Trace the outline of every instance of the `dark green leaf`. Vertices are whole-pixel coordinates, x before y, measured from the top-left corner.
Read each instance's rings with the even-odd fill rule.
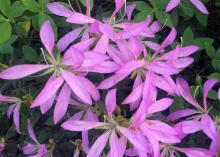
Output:
[[[25,9],[23,4],[19,1],[16,1],[11,7],[10,5],[9,12],[8,16],[11,18],[15,18],[20,16],[24,13]]]
[[[4,42],[10,38],[12,32],[12,28],[10,23],[8,22],[3,22],[5,23],[1,23],[0,26],[0,44],[4,43]]]
[[[11,45],[7,44],[2,44],[4,45],[0,45],[0,54],[10,54],[14,52],[14,49]]]
[[[170,27],[173,27],[173,24],[171,18],[169,14],[163,11],[157,11],[156,10],[155,15],[158,21],[162,24],[166,25]]]
[[[34,0],[22,0],[22,2],[26,8],[27,9],[32,12],[39,12],[40,10],[39,4]]]
[[[184,30],[183,35],[183,40],[184,46],[189,45],[191,44],[194,38],[194,35],[190,27],[188,27]]]
[[[29,61],[33,62],[37,62],[38,61],[38,57],[36,52],[35,49],[34,49],[31,47],[27,45],[26,45],[22,47],[22,52],[25,58]]]
[[[91,11],[94,5],[94,0],[90,0],[90,5]],[[80,1],[86,8],[86,0],[80,0]]]
[[[210,43],[205,43],[205,48],[208,55],[211,59],[214,59],[216,57],[215,50],[214,46]]]

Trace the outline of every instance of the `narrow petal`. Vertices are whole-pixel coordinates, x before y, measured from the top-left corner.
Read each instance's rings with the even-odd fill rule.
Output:
[[[30,120],[28,118],[28,131],[29,135],[34,142],[35,140],[35,143],[38,143],[37,139],[34,133],[32,125]]]
[[[87,70],[87,72],[101,73],[103,74],[112,73],[118,70],[119,68],[118,64],[114,63],[116,62],[108,61],[103,61],[105,62],[101,62],[100,64],[90,67],[86,68]]]
[[[57,44],[58,50],[61,52],[65,50],[70,44],[78,38],[83,29],[84,28],[78,28],[68,33],[59,40]]]
[[[43,89],[42,89],[40,93],[35,99],[32,103],[31,108],[36,107],[44,104],[48,101],[55,95],[58,90],[62,85],[64,81],[62,77],[57,77],[53,75],[52,75],[47,82]]]
[[[40,32],[40,36],[41,40],[48,52],[53,59],[54,57],[53,50],[55,43],[55,38],[53,30],[51,25],[49,21],[46,21],[46,23],[45,21],[41,27]]]
[[[129,40],[128,45],[130,50],[133,54],[135,57],[136,60],[140,55],[143,50],[143,46],[139,39],[136,37],[131,37]]]
[[[81,41],[74,45],[73,46],[81,51],[84,51],[88,49],[90,45],[91,45],[95,42],[96,38],[88,38],[90,39],[86,39]]]
[[[202,157],[213,157],[214,153],[206,149],[200,148],[183,148],[175,147],[175,149],[187,155],[187,157],[199,157],[197,156]]]
[[[112,133],[113,134],[111,134],[109,142],[110,144],[110,157],[123,157],[124,152],[122,152],[126,150],[122,148],[125,146],[121,145],[120,140],[119,140],[117,135],[114,129]]]
[[[172,44],[176,37],[177,33],[175,28],[172,28],[169,34],[165,39],[161,45],[161,49],[160,47],[161,50],[165,48],[171,44]]]
[[[84,56],[83,52],[78,49],[74,48],[75,47],[70,47],[66,52],[64,58],[63,56],[62,60],[64,63],[64,64],[72,66],[74,68],[80,67],[83,64],[84,60]]]
[[[91,51],[90,52],[84,53],[85,58],[82,66],[87,67],[89,67],[97,65],[109,59],[109,56],[99,53]]]
[[[205,14],[209,14],[209,13],[207,9],[203,3],[199,0],[190,0],[193,5],[197,8],[203,13]]]
[[[69,86],[70,85],[64,84],[64,86],[63,86],[57,99],[57,102],[55,106],[54,113],[54,123],[56,124],[65,114],[67,110],[71,95],[71,90]]]
[[[128,75],[137,69],[145,65],[145,62],[143,61],[134,61],[136,60],[128,62],[122,66],[122,68],[117,71],[116,74],[124,74]]]
[[[179,111],[177,111],[172,113],[166,117],[166,121],[171,121],[178,120],[178,119],[193,115],[194,114],[198,113],[198,111],[193,109],[183,109]]]
[[[20,110],[20,106],[21,105],[17,104],[14,109],[13,114],[13,119],[17,133],[21,134],[19,133],[21,133],[20,130],[19,124],[20,118],[19,112]]]
[[[99,137],[94,143],[90,149],[87,155],[87,157],[97,157],[101,156],[101,154],[105,147],[107,143],[108,139],[110,135],[110,131],[108,131],[104,133],[100,136]]]
[[[203,98],[204,108],[207,109],[207,97],[209,92],[218,81],[217,79],[211,79],[207,80],[204,84],[203,91]]]
[[[177,84],[177,88],[178,94],[179,92],[181,96],[188,102],[196,107],[201,109],[201,107],[198,103],[192,96],[190,92],[190,89],[188,84],[185,80],[181,78],[177,78],[176,82]]]
[[[10,105],[10,106],[7,110],[7,117],[10,118],[16,105],[17,104],[12,104],[14,105]]]
[[[0,73],[0,77],[1,79],[12,80],[22,78],[38,72],[42,70],[46,69],[50,67],[50,65],[39,65],[25,64],[23,65],[19,65],[11,67],[5,70]]]
[[[130,19],[131,21],[131,17],[134,10],[136,6],[136,4],[134,3],[132,3],[126,6],[126,13],[129,21]]]
[[[95,128],[108,125],[108,124],[100,122],[85,121],[73,120],[71,119],[67,121],[62,124],[62,126],[65,130],[76,131],[85,131]]]
[[[68,83],[74,93],[82,100],[86,103],[88,104],[92,104],[92,100],[88,92],[87,91],[78,79],[75,74],[72,73],[68,71],[62,70],[61,69],[61,73],[66,82]]]
[[[116,91],[118,90],[115,89],[110,90],[107,94],[105,99],[105,103],[108,115],[108,116],[112,117],[112,113],[113,113],[115,109],[117,104],[116,103]]]
[[[170,107],[173,102],[173,99],[167,98],[163,98],[157,101],[148,108],[148,113],[150,114],[158,112],[163,111]]]
[[[96,20],[90,17],[80,13],[75,12],[73,13],[72,14],[72,15],[68,17],[66,21],[70,23],[81,24],[85,24],[94,23]]]
[[[54,95],[48,100],[44,103],[40,105],[40,110],[42,114],[45,114],[52,106],[55,100],[56,94]]]
[[[127,104],[137,101],[142,95],[142,93],[144,86],[143,82],[142,84],[141,84],[134,89],[132,91],[129,95],[127,98],[126,96],[126,99],[121,103],[123,104]]]
[[[185,133],[186,134],[191,134],[196,132],[202,129],[201,127],[201,123],[199,121],[193,120],[185,120],[187,121],[183,121],[177,124],[178,125],[182,126],[181,127],[181,132]]]
[[[166,75],[171,75],[176,74],[180,72],[181,71],[172,65],[168,63],[157,61],[153,61],[155,62],[152,62],[146,65],[146,68],[149,70],[159,74]]]
[[[179,68],[185,68],[192,64],[194,60],[195,59],[191,58],[187,57],[188,58],[181,58],[174,61],[170,62],[174,67]]]
[[[98,52],[104,54],[107,52],[108,45],[109,41],[109,39],[106,35],[102,35],[98,42],[97,43],[94,49],[95,52]]]
[[[117,74],[113,75],[110,77],[106,79],[99,84],[97,88],[100,89],[107,89],[112,87],[122,80],[128,76],[127,74]]]
[[[205,114],[204,114],[201,119],[201,124],[203,132],[210,138],[213,140],[217,140],[214,138],[216,138],[218,133],[217,130],[215,123],[209,115]]]
[[[164,11],[168,12],[175,8],[180,2],[180,0],[170,0],[167,6],[166,5],[166,10]]]
[[[116,15],[120,10],[124,4],[125,2],[125,0],[115,0],[115,9],[112,16],[115,17]]]
[[[73,12],[59,3],[60,2],[52,2],[54,3],[49,3],[47,6],[48,10],[49,10],[54,14],[60,16],[69,17]]]

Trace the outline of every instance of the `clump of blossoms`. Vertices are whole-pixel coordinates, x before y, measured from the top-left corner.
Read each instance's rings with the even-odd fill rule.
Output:
[[[78,112],[71,116],[70,119],[62,123],[61,127],[70,131],[81,132],[82,136],[81,149],[86,153],[88,157],[97,157],[104,155],[111,157],[135,156],[146,157],[173,157],[178,156],[178,152],[182,153],[189,157],[214,157],[220,150],[220,135],[218,127],[209,113],[207,98],[208,93],[218,81],[214,79],[208,80],[204,83],[203,94],[203,107],[191,96],[190,89],[186,81],[181,78],[173,79],[173,76],[180,73],[183,69],[189,66],[194,61],[191,55],[199,49],[196,45],[191,45],[184,47],[177,45],[174,49],[170,49],[170,45],[175,41],[177,34],[176,28],[172,28],[165,39],[161,43],[152,42],[156,35],[163,27],[159,22],[151,20],[151,17],[147,17],[145,21],[136,23],[131,21],[131,17],[132,13],[135,8],[135,3],[128,4],[123,0],[115,0],[115,9],[111,17],[99,21],[91,16],[90,0],[86,0],[87,10],[86,15],[76,12],[65,7],[58,2],[49,3],[48,8],[52,13],[66,18],[66,22],[80,26],[63,36],[56,44],[53,30],[49,21],[44,22],[40,30],[40,37],[45,49],[45,64],[34,64],[16,65],[5,70],[0,73],[0,79],[13,80],[23,78],[39,72],[43,75],[50,74],[50,77],[41,91],[31,104],[31,108],[39,107],[43,115],[55,104],[53,120],[55,124],[62,121],[67,112],[68,108],[72,108]],[[33,142],[23,147],[24,154],[28,154],[34,156],[51,156],[52,149],[48,150],[47,146],[38,142],[30,122],[28,122],[28,132]],[[201,130],[212,140],[209,148],[191,147],[182,147],[181,144],[187,136]],[[0,102],[11,104],[8,110],[8,115],[14,114],[14,123],[19,134],[19,109],[22,101],[17,98],[0,95]],[[181,96],[188,102],[193,105],[193,108],[185,109],[172,113],[166,117],[162,112],[168,109],[173,103],[173,96]],[[117,84],[122,81],[128,79],[133,82],[131,91],[125,99],[120,103],[117,99]],[[99,83],[90,81],[87,76],[92,73],[94,73],[101,78],[106,78]],[[90,130],[93,129],[100,130],[95,142],[91,142],[89,138]],[[199,0],[190,0],[203,13],[209,13]],[[125,6],[125,15],[128,20],[121,20],[117,21],[117,15],[123,6]],[[172,0],[168,4],[166,11],[170,11],[181,2]],[[161,90],[167,93],[166,96],[161,98],[159,93]],[[80,150],[76,150],[74,156],[78,156]],[[106,97],[102,94],[104,90],[107,92]],[[130,112],[125,108],[129,106]]]

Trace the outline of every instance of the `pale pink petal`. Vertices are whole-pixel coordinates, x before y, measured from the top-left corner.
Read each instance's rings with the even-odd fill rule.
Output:
[[[114,18],[116,15],[122,7],[124,5],[125,1],[126,0],[115,0],[115,9],[112,15]]]
[[[117,32],[116,39],[127,39],[131,37],[132,36],[136,36],[144,30],[147,26],[148,25],[147,22],[142,22],[138,23],[130,23],[125,29],[118,33]]]
[[[73,14],[69,16],[66,21],[70,23],[81,24],[87,24],[95,22],[96,20],[90,17],[80,13],[74,12],[75,13],[71,13]]]
[[[193,115],[193,114],[197,114],[199,112],[193,109],[183,109],[179,111],[177,111],[172,113],[166,117],[166,121],[171,121],[178,120],[178,119]]]
[[[197,8],[203,13],[205,14],[209,14],[209,13],[207,9],[203,3],[199,0],[190,0],[193,5]]]
[[[59,3],[57,2],[52,2],[54,3],[49,3],[47,6],[48,10],[49,10],[54,14],[60,16],[69,17],[73,12]]]
[[[92,104],[92,100],[88,92],[83,85],[78,79],[78,77],[74,74],[70,72],[65,70],[61,70],[61,72],[62,76],[69,85],[74,93],[82,100],[86,103],[88,104]]]
[[[23,147],[22,149],[23,153],[27,155],[31,154],[37,150],[36,146],[33,144],[28,143],[28,144]],[[4,156],[3,155],[3,157],[4,157]]]
[[[220,87],[218,90],[218,98],[220,101]]]
[[[82,65],[84,61],[84,56],[83,52],[73,47],[70,47],[66,52],[63,58],[62,59],[62,60],[64,64],[72,66],[74,68],[76,68]]]
[[[176,74],[180,72],[180,70],[168,63],[157,61],[153,61],[155,62],[148,63],[145,67],[149,70],[156,73],[164,75],[171,75]]]
[[[185,68],[192,64],[194,60],[193,58],[186,57],[188,58],[181,58],[174,61],[169,62],[175,67],[178,68]]]
[[[204,84],[203,91],[203,104],[205,109],[207,109],[207,97],[209,92],[218,81],[217,79],[211,79],[207,80]]]
[[[99,137],[94,143],[90,149],[87,155],[87,157],[97,157],[101,156],[101,154],[105,147],[107,143],[108,139],[110,135],[110,131],[108,131],[104,133],[100,136]]]
[[[161,45],[158,44],[150,41],[146,41],[143,43],[153,50],[157,52],[160,52],[158,51],[163,52],[164,50],[165,49],[161,49]]]
[[[88,49],[90,45],[91,45],[95,42],[96,38],[88,38],[90,39],[83,40],[74,45],[73,46],[81,51],[84,51]]]
[[[159,31],[160,31],[160,30],[162,26],[158,21],[156,21],[152,23],[149,28],[150,28],[153,33],[155,33]]]
[[[89,142],[88,131],[82,131],[82,148],[84,152],[88,153],[89,149]]]
[[[20,130],[19,124],[20,118],[19,112],[20,110],[20,106],[21,105],[17,104],[14,109],[13,114],[13,122],[14,122],[17,133],[21,134],[19,133],[21,133]]]
[[[136,149],[143,152],[147,152],[147,148],[146,150],[145,143],[143,146],[143,142],[145,142],[145,139],[144,136],[142,140],[138,139],[137,138],[137,133],[136,135],[135,131],[131,130],[130,129],[118,126],[117,125],[117,129],[131,142]]]
[[[137,101],[142,95],[142,93],[144,86],[143,82],[142,84],[141,84],[134,89],[132,91],[128,96],[129,97],[125,97],[127,98],[121,103],[123,104],[127,104]]]
[[[180,2],[180,0],[170,0],[167,6],[166,5],[166,10],[164,11],[168,12],[175,8]]]
[[[118,90],[115,89],[110,90],[107,94],[105,99],[105,103],[108,115],[108,116],[112,117],[112,113],[113,113],[115,109],[117,104],[116,103],[116,91]]]
[[[120,154],[119,154],[121,150],[120,149],[119,140],[117,135],[114,129],[111,134],[109,142],[110,144],[110,157],[120,157]]]
[[[132,52],[136,60],[138,57],[139,57],[143,49],[143,46],[139,39],[136,37],[131,37],[128,42],[128,46],[130,51]]]
[[[134,3],[130,3],[132,4],[128,4],[126,7],[126,13],[129,21],[130,19],[131,21],[131,17],[134,10],[136,6],[136,4]]]
[[[201,107],[198,103],[192,96],[190,92],[190,88],[188,84],[185,80],[181,78],[177,78],[176,82],[177,84],[177,90],[180,95],[188,102],[196,107],[201,109]]]
[[[85,67],[88,73],[89,72],[100,73],[104,74],[107,73],[111,73],[117,71],[119,68],[118,64],[114,63],[116,62],[108,61],[103,61],[105,62],[101,62],[100,64],[90,67]]]
[[[34,133],[32,125],[30,120],[28,118],[28,131],[29,135],[31,138],[31,139],[37,143],[38,143],[37,139]]]
[[[161,50],[165,48],[171,44],[172,44],[176,37],[177,33],[175,28],[172,28],[169,34],[165,39],[161,45],[160,51]]]
[[[57,44],[58,50],[61,52],[65,50],[70,44],[78,38],[83,29],[84,28],[78,28],[68,33],[59,40]]]
[[[0,73],[0,77],[1,79],[12,80],[22,78],[38,72],[40,71],[51,67],[50,65],[39,65],[26,64],[22,65],[19,65],[11,67],[5,70]]]
[[[49,79],[44,87],[41,91],[40,93],[35,99],[32,103],[31,108],[39,106],[44,104],[48,101],[53,97],[54,97],[54,96],[58,90],[62,85],[64,81],[62,77],[57,77],[54,75],[52,75]]]
[[[10,118],[10,116],[11,116],[16,105],[17,104],[12,104],[14,105],[10,105],[10,106],[7,110],[7,117]]]
[[[216,138],[218,133],[217,130],[215,123],[209,115],[205,114],[204,114],[201,119],[201,124],[203,132],[210,138],[213,140],[217,140],[214,138]]]
[[[112,58],[114,62],[120,65],[123,65],[125,63],[124,60],[121,55],[121,52],[114,47],[113,45],[109,45],[108,49],[107,50],[108,55]]]
[[[48,100],[44,103],[40,105],[40,109],[42,114],[45,114],[52,106],[55,100],[56,94],[54,95]]]
[[[111,25],[107,24],[103,23],[105,24],[102,23],[99,23],[99,26],[98,24],[100,32],[108,38],[114,41],[115,41],[115,37],[116,33],[114,31],[113,27]]]
[[[109,39],[106,35],[102,35],[98,42],[97,43],[94,49],[95,52],[98,52],[104,54],[107,52],[108,45],[109,41]]]
[[[106,79],[99,84],[97,88],[100,89],[107,89],[112,87],[128,76],[127,74],[116,74],[114,75],[113,75],[110,77]]]
[[[53,49],[55,44],[55,38],[53,30],[51,25],[49,21],[46,21],[46,23],[45,21],[41,27],[40,32],[40,36],[41,40],[48,52],[52,58],[55,58],[53,53]]]
[[[145,65],[147,63],[144,61],[137,61],[136,60],[128,62],[121,67],[116,73],[117,74],[124,74],[128,75],[137,69]]]
[[[196,132],[202,129],[201,127],[201,123],[199,121],[193,120],[185,120],[187,121],[183,121],[177,124],[178,126],[179,124],[181,128],[181,132],[185,133],[186,134],[191,134]]]
[[[57,102],[54,109],[54,123],[56,124],[65,114],[67,110],[71,95],[71,90],[69,86],[70,85],[64,84],[57,99]]]
[[[170,107],[172,105],[173,101],[172,99],[168,98],[163,98],[157,101],[153,104],[150,106],[149,105],[148,112],[150,114],[157,112],[163,111]]]
[[[84,53],[85,58],[83,63],[82,66],[87,67],[89,67],[97,65],[103,62],[104,62],[104,61],[109,59],[109,56],[99,53],[91,51],[89,52]]]
[[[129,47],[129,43],[125,40],[117,40],[116,42],[118,47],[120,51],[120,57],[123,58],[124,62],[127,62],[132,60],[135,59],[134,56]]]
[[[77,76],[79,79],[78,80],[82,83],[84,87],[92,98],[96,101],[98,101],[100,98],[100,96],[99,92],[94,84],[86,78],[85,77]]]
[[[85,131],[95,128],[103,126],[108,126],[108,124],[106,123],[99,122],[85,121],[73,120],[71,119],[67,121],[62,124],[62,126],[65,130],[76,131]]]

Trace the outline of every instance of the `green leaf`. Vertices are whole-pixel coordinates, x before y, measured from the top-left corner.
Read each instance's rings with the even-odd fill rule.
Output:
[[[14,52],[14,49],[11,45],[7,44],[2,44],[4,45],[0,45],[0,54],[10,54]]]
[[[6,20],[0,13],[0,23],[5,21]]]
[[[208,93],[208,98],[213,100],[217,100],[218,98],[218,96],[216,95],[218,95],[216,91],[212,90]]]
[[[8,16],[11,18],[16,18],[20,16],[24,13],[25,9],[23,4],[19,1],[17,1],[14,3],[13,4],[11,7],[10,5],[9,12]]]
[[[94,0],[90,0],[90,5],[91,11],[94,5]],[[80,1],[86,8],[86,0],[80,0]]]
[[[11,24],[8,22],[3,22],[5,23],[1,23],[0,26],[0,44],[4,43],[4,42],[10,38],[12,30]]]
[[[203,26],[207,26],[208,20],[208,16],[204,14],[199,11],[196,11],[196,15],[195,13],[197,19]]]
[[[152,18],[153,14],[152,16],[153,12],[153,7],[152,9],[149,5],[149,7],[146,7],[145,10],[144,10],[140,12],[134,17],[134,21],[136,22],[140,22],[146,20],[146,17],[149,15],[151,15]]]
[[[220,73],[213,73],[207,77],[209,78],[207,79],[213,79],[211,78],[218,79],[220,82]]]
[[[212,61],[212,65],[215,70],[220,71],[220,60],[215,59]]]
[[[27,9],[32,12],[39,12],[40,11],[40,7],[38,3],[34,0],[22,0],[22,2],[26,8]]]
[[[135,1],[136,5],[136,9],[139,11],[143,11],[147,8],[151,8],[151,6],[147,3],[143,1]]]
[[[8,16],[8,10],[11,4],[11,1],[9,0],[0,0],[0,11],[1,11],[3,15]]]
[[[192,17],[194,15],[194,11],[190,2],[188,1],[182,1],[181,4],[182,4],[181,7],[182,10],[184,15],[189,16],[187,17]]]
[[[159,22],[167,26],[172,27],[173,27],[173,23],[169,14],[163,11],[156,11],[155,14],[156,17]]]
[[[26,45],[22,47],[22,52],[25,58],[29,61],[33,62],[37,62],[38,61],[38,57],[36,52],[35,49],[34,49],[31,47],[27,45]]]
[[[214,46],[210,43],[205,43],[205,48],[208,55],[211,59],[215,59],[216,57],[215,50]]]
[[[188,27],[184,30],[183,35],[183,40],[184,46],[189,45],[191,44],[194,38],[194,36],[193,32],[190,27]]]
[[[196,38],[193,42],[192,44],[198,45],[200,47],[200,51],[201,50],[205,48],[205,43],[210,43],[211,44],[215,41],[213,39],[205,37],[199,37],[201,38]]]

